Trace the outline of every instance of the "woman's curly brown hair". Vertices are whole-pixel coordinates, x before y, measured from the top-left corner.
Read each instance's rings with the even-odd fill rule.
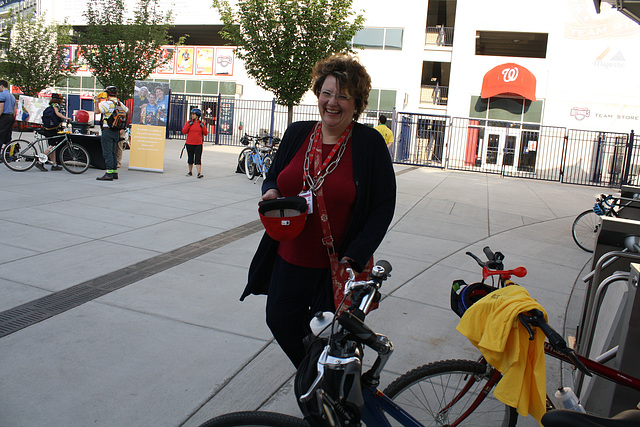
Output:
[[[312,73],[313,83],[312,88],[314,95],[319,96],[323,84],[327,76],[332,75],[337,79],[339,89],[344,90],[348,97],[353,98],[355,103],[354,120],[357,120],[368,104],[368,99],[371,88],[371,79],[364,66],[354,57],[347,55],[333,55],[317,62],[314,67]]]

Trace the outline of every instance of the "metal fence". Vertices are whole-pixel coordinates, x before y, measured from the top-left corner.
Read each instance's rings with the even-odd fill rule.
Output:
[[[600,131],[586,131],[505,121],[453,118],[449,116],[391,111],[366,110],[358,121],[370,126],[375,126],[381,113],[388,117],[387,125],[392,129],[395,142],[391,150],[392,159],[397,163],[497,174],[508,176],[595,186],[618,187],[624,184],[640,185],[640,143],[635,140],[633,131],[629,134]],[[244,134],[282,136],[288,122],[288,109],[271,101],[239,100],[218,96],[172,95],[167,134],[167,138],[186,139],[181,131],[191,109],[200,108],[209,131],[204,141],[226,145],[241,146],[239,140]],[[301,105],[293,107],[293,121],[320,119],[317,105]]]
[[[167,127],[167,138],[174,139],[186,139],[186,135],[182,135],[182,128],[188,119],[189,113],[192,108],[201,108],[203,115],[203,121],[207,126],[209,133],[205,138],[205,142],[226,145],[241,146],[240,139],[245,133],[252,135],[281,137],[288,124],[288,108],[271,101],[239,100],[217,96],[182,95],[171,95],[169,121]],[[314,120],[320,119],[317,105],[298,105],[293,108],[293,121]],[[359,122],[372,126],[376,125],[380,113],[384,113],[391,119],[393,111],[366,110],[361,116]]]
[[[397,113],[395,123],[396,146],[393,154],[395,162],[461,170],[499,174],[506,176],[556,181],[566,183],[613,187],[640,182],[640,144],[635,140],[633,131],[629,134],[598,131],[588,131],[503,121],[496,121],[407,113]]]

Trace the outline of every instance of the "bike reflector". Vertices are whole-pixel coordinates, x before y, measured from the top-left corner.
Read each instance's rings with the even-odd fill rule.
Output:
[[[303,229],[306,222],[308,207],[305,198],[298,196],[285,197],[259,202],[259,213],[260,219],[268,235],[275,240],[280,241],[285,241],[290,240],[298,236]]]

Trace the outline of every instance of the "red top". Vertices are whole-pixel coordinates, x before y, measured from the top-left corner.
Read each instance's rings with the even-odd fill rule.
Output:
[[[186,144],[191,145],[203,145],[203,136],[208,135],[208,131],[206,125],[201,122],[196,122],[194,121],[192,125],[187,121],[182,129],[182,133],[187,135]]]
[[[326,176],[322,188],[331,230],[334,241],[334,246],[337,250],[348,227],[353,213],[356,195],[356,189],[353,177],[352,152],[350,139],[344,153],[336,169]],[[313,213],[308,215],[304,229],[295,239],[279,242],[278,253],[285,261],[298,266],[316,268],[328,268],[330,264],[326,247],[322,243],[323,235],[321,223],[318,212],[317,200],[314,194]],[[302,191],[304,158],[309,142],[310,134],[289,164],[282,170],[277,179],[277,186],[282,196],[296,196]],[[333,145],[322,144],[323,160],[331,152]]]

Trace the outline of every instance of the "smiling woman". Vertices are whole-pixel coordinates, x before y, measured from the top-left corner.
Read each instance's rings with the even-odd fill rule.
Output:
[[[355,122],[366,108],[372,80],[363,66],[352,56],[338,55],[318,61],[313,70],[313,91],[317,98],[321,122],[295,122],[285,132],[274,162],[263,183],[261,200],[269,200],[281,197],[302,196],[308,203],[308,214],[303,230],[292,240],[277,241],[265,233],[250,266],[248,284],[241,299],[250,294],[267,294],[267,323],[277,341],[297,368],[305,355],[303,339],[310,332],[309,322],[315,313],[335,310],[343,295],[340,280],[349,266],[366,276],[374,252],[384,237],[394,213],[396,193],[395,177],[389,153],[380,133],[374,129]]]

